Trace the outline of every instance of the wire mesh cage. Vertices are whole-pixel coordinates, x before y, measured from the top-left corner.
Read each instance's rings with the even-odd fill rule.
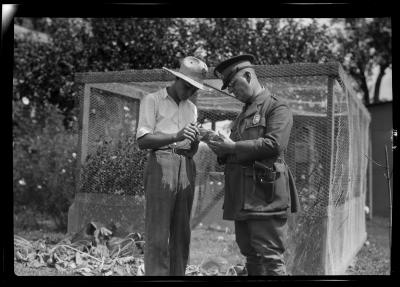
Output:
[[[337,63],[319,64],[259,65],[254,68],[261,83],[276,95],[286,100],[293,112],[294,122],[285,158],[295,178],[302,208],[296,215],[289,218],[289,229],[287,241],[286,261],[291,274],[341,274],[366,239],[364,208],[367,188],[367,155],[369,151],[369,113],[355,95],[341,66]],[[74,204],[70,209],[68,227],[69,232],[77,231],[89,220],[100,220],[127,232],[143,230],[144,218],[143,174],[147,153],[139,149],[135,140],[140,101],[144,96],[167,86],[174,80],[173,76],[161,69],[111,72],[100,72],[82,73],[76,75],[81,97],[80,144],[80,160],[79,177]],[[216,155],[202,141],[194,158],[197,171],[196,184],[191,221],[192,228],[196,227],[223,200],[224,190],[223,166],[218,164]],[[231,124],[242,109],[242,103],[217,91],[199,91],[191,100],[198,107],[198,122],[204,127],[229,135]],[[214,78],[212,67],[207,75],[206,83],[217,87],[221,87],[221,80]]]

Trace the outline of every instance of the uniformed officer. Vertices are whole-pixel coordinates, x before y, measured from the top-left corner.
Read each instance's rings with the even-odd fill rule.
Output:
[[[196,126],[197,118],[197,107],[187,99],[194,95],[198,89],[206,89],[202,84],[208,70],[207,65],[202,61],[194,57],[189,56],[182,59],[179,71],[163,68],[175,76],[175,80],[171,85],[156,92],[145,96],[142,100],[140,106],[138,128],[136,136],[138,140],[139,148],[150,150],[144,175],[144,184],[146,201],[145,212],[145,232],[146,240],[144,257],[145,269],[145,275],[167,275],[184,276],[189,254],[189,249],[191,232],[189,223],[193,200],[196,169],[193,157],[197,150],[199,142],[197,138],[199,131]]]
[[[287,234],[287,217],[290,212],[296,212],[299,208],[299,200],[292,176],[288,167],[284,160],[283,155],[287,146],[293,122],[291,110],[283,100],[272,94],[260,84],[253,68],[254,56],[247,54],[243,54],[226,60],[217,65],[214,72],[223,82],[222,90],[227,89],[239,100],[245,104],[242,111],[234,121],[232,126],[230,138],[225,138],[223,142],[211,141],[208,146],[217,154],[219,163],[225,164],[225,193],[223,209],[223,220],[235,220],[235,230],[236,240],[241,252],[246,258],[246,268],[249,275],[287,275],[286,268],[283,255],[286,247],[285,242]]]

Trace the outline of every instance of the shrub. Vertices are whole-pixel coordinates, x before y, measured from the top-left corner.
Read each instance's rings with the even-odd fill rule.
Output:
[[[140,150],[131,137],[125,136],[115,145],[111,142],[104,141],[95,152],[88,156],[85,164],[82,168],[82,173],[80,189],[81,192],[87,192],[126,195],[144,195],[143,179],[143,175],[146,159],[146,151]]]
[[[66,227],[68,209],[73,200],[76,176],[77,133],[73,131],[67,131],[63,124],[63,116],[56,106],[45,104],[40,108],[40,117],[35,114],[35,109],[18,101],[13,101],[13,185],[15,213],[23,211],[23,207],[28,206],[36,211],[50,215],[54,219],[57,226],[61,229]],[[37,121],[38,117],[44,121]]]

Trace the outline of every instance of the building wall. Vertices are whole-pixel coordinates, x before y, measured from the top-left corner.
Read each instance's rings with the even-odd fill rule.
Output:
[[[387,146],[390,170],[392,170],[393,164],[393,157],[391,137],[393,127],[392,112],[392,102],[388,102],[386,103],[374,104],[367,107],[371,115],[371,121],[370,125],[372,149],[372,156],[373,160],[385,166],[386,166],[385,149],[385,143]],[[389,199],[387,183],[383,169],[375,164],[372,164],[372,210],[373,216],[381,216],[388,217],[390,209],[389,206]],[[393,190],[393,181],[391,181],[392,192]]]

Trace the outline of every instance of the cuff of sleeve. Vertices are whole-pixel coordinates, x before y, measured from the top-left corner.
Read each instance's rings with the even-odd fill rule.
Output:
[[[138,128],[136,135],[136,139],[138,139],[143,136],[149,133],[153,133],[151,132],[153,131],[147,128],[140,128],[139,130]]]
[[[247,141],[238,141],[240,142],[235,142],[235,145],[233,150],[235,154],[238,154],[246,152],[246,150],[247,150],[249,146],[249,142]]]

